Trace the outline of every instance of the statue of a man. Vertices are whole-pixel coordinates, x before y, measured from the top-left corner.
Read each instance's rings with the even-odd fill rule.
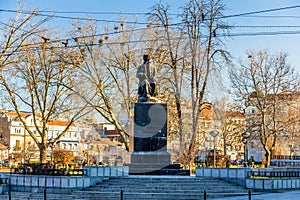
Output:
[[[155,94],[155,82],[156,70],[154,66],[150,64],[150,59],[149,55],[143,55],[143,64],[138,67],[137,71],[136,76],[139,80],[138,95],[139,95],[138,100],[138,102],[146,102],[150,99],[149,98],[154,96]]]

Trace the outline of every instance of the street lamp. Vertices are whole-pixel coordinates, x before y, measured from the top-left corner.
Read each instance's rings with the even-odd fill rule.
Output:
[[[9,171],[11,169],[10,166],[11,162],[10,164],[10,147],[8,145],[7,149],[8,159],[8,165]]]
[[[242,141],[244,144],[244,153],[245,167],[248,167],[248,152],[247,143],[250,136],[250,133],[246,131],[246,133],[245,131],[242,135],[243,139]]]
[[[214,161],[213,159],[214,165],[214,169],[216,166],[216,162],[215,147],[215,139],[219,134],[219,132],[217,130],[213,130],[208,133],[214,138],[214,153],[213,151],[214,157]]]
[[[51,149],[51,158],[49,159],[51,159],[50,163],[52,168],[53,166],[53,151],[55,139],[51,137],[49,140],[49,145]]]
[[[89,166],[89,144],[92,142],[87,138],[85,141],[85,142],[87,145],[87,166]]]

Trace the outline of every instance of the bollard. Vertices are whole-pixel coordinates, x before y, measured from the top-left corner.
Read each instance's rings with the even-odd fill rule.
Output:
[[[47,195],[46,188],[44,190],[44,200],[48,199],[47,198]]]
[[[120,190],[120,200],[123,200],[123,190]]]
[[[204,190],[204,200],[206,200],[206,190]]]
[[[248,192],[248,196],[249,200],[251,200],[251,190],[249,188]]]

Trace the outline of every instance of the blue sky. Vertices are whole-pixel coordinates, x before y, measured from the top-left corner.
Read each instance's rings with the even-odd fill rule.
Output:
[[[289,60],[292,66],[295,67],[298,72],[300,72],[300,57],[298,51],[299,51],[300,37],[300,8],[286,10],[260,14],[256,14],[260,16],[265,15],[269,16],[264,18],[258,17],[242,17],[228,18],[226,21],[231,24],[242,26],[272,25],[273,26],[297,26],[299,27],[285,28],[276,28],[272,27],[264,28],[245,28],[237,28],[232,30],[232,33],[244,33],[290,31],[299,31],[298,34],[263,36],[248,36],[232,37],[232,39],[227,39],[226,44],[227,48],[231,53],[234,58],[245,58],[244,52],[248,49],[267,49],[275,53],[281,51],[287,52],[289,55]],[[115,12],[120,13],[137,12],[146,13],[156,3],[160,0],[111,0],[107,1],[101,0],[26,0],[25,5],[26,9],[36,7],[41,10],[62,11],[81,11],[88,12],[92,11],[103,12]],[[262,10],[291,6],[300,5],[300,1],[296,0],[223,0],[227,8],[225,15],[229,15]],[[188,0],[166,0],[163,2],[168,2],[170,5],[174,13],[178,13],[178,9]],[[16,0],[0,0],[0,9],[16,9]],[[98,15],[96,19],[109,18],[118,19],[118,16]],[[70,21],[66,20],[59,20],[52,22],[65,26]],[[6,13],[0,12],[0,21]],[[297,16],[295,17],[281,17],[278,16]]]

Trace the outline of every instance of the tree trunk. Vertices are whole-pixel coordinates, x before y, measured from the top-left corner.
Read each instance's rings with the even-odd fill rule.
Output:
[[[265,149],[266,153],[266,163],[267,161],[266,165],[269,166],[270,166],[271,159],[271,155],[272,155],[270,150],[269,149]]]
[[[226,142],[227,141],[223,140],[223,145],[224,143],[223,148],[224,154],[226,157],[227,153],[227,147]]]
[[[47,154],[46,150],[47,150],[45,146],[46,145],[41,144],[39,147],[40,153],[40,163],[46,163]]]

